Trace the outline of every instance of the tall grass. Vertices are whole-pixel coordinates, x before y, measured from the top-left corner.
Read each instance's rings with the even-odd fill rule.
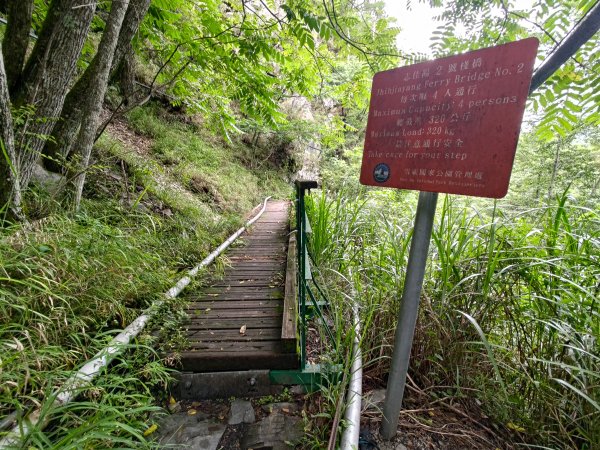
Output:
[[[525,440],[531,444],[559,448],[600,448],[600,360],[599,351],[600,323],[597,302],[600,291],[600,211],[570,205],[567,191],[550,206],[522,211],[502,207],[500,202],[476,209],[462,200],[448,196],[443,199],[437,213],[418,326],[413,347],[411,375],[418,384],[429,391],[460,396],[477,396],[488,414],[502,424],[513,423],[527,430]],[[335,292],[349,292],[342,279],[348,265],[353,266],[355,288],[360,295],[362,320],[370,325],[363,327],[363,350],[370,376],[383,378],[387,372],[411,235],[413,212],[410,206],[397,201],[380,202],[375,191],[346,196],[343,191],[332,194],[331,201],[322,193],[311,198],[309,212],[314,223],[313,254],[320,255],[321,273],[328,275],[329,291],[345,315],[349,315],[346,297]]]
[[[171,284],[182,254],[199,257],[200,252],[191,233],[187,240],[181,239],[182,228],[172,219],[163,220],[153,215],[134,213],[104,204],[86,203],[83,212],[72,217],[56,214],[35,223],[32,230],[23,226],[1,230],[0,255],[0,419],[13,411],[27,412],[30,408],[49,404],[54,389],[62,384],[73,370],[104,347],[116,331],[122,329]],[[81,401],[63,408],[75,422],[62,418],[45,433],[35,432],[32,439],[63,442],[65,432],[72,437],[77,434],[80,426],[88,427],[97,422],[99,427],[113,414],[122,414],[122,426],[110,429],[116,443],[121,435],[134,436],[126,427],[136,422],[138,429],[152,408],[154,389],[164,392],[169,375],[158,354],[149,348],[156,347],[155,339],[145,336],[139,339],[129,360],[115,364],[113,375],[105,374],[96,386],[82,393],[82,397],[97,405],[87,412]],[[81,448],[91,437],[81,434]],[[61,418],[57,411],[51,413],[53,417]]]

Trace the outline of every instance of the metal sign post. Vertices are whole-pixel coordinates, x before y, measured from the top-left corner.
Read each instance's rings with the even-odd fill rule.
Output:
[[[394,349],[384,405],[381,434],[386,439],[390,439],[395,436],[402,402],[419,305],[424,275],[437,201],[438,193],[420,192],[414,226],[402,299],[401,309],[395,334]]]
[[[383,187],[420,190],[420,192],[392,358],[383,413],[381,434],[386,440],[395,436],[404,392],[437,200],[439,192],[493,198],[502,198],[507,192],[523,115],[539,41],[533,37],[528,39],[378,73],[374,76],[360,179],[362,184]]]

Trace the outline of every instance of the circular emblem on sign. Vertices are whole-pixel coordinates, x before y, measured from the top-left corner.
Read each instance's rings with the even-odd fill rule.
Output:
[[[381,183],[382,183],[388,180],[390,174],[390,170],[389,166],[383,163],[379,163],[375,168],[373,174],[373,176],[376,182]]]

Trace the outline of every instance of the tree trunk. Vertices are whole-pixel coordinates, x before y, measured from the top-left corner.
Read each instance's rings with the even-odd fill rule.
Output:
[[[8,21],[2,45],[2,49],[4,54],[4,62],[9,91],[13,95],[19,84],[29,42],[29,35],[31,27],[34,0],[10,0],[9,4]]]
[[[39,36],[23,73],[23,81],[21,87],[14,97],[14,106],[32,105],[35,109],[35,120],[30,120],[18,130],[16,149],[21,170],[20,175],[23,189],[27,186],[32,175],[34,166],[39,159],[46,140],[53,128],[60,113],[68,90],[76,70],[76,64],[81,53],[95,10],[96,2],[89,0],[53,0],[50,6]]]
[[[120,66],[120,80],[121,92],[123,97],[124,105],[128,105],[133,99],[135,91],[135,54],[132,45],[130,43]]]
[[[79,209],[86,172],[88,168],[91,152],[110,75],[110,71],[115,54],[119,35],[128,6],[130,0],[113,1],[109,18],[97,51],[91,67],[89,88],[86,101],[83,105],[83,116],[81,122],[81,128],[75,146],[79,150],[81,159],[78,174],[75,179],[75,193],[74,204],[75,210]]]
[[[562,141],[558,141],[556,144],[556,148],[551,177],[550,183],[549,184],[547,196],[548,202],[552,201],[553,190],[556,179],[559,163],[560,152]]]
[[[10,219],[22,219],[21,206],[21,193],[18,162],[16,157],[14,143],[14,133],[12,117],[10,107],[10,102],[6,72],[4,67],[2,50],[0,47],[0,160],[0,211]]]
[[[52,135],[53,139],[48,141],[44,150],[46,168],[55,172],[63,172],[63,163],[71,152],[81,124],[82,112],[82,106],[89,93],[92,68],[95,64],[94,60],[98,57],[98,53],[88,68],[75,84],[67,96],[61,114],[61,120],[54,129]],[[149,7],[151,0],[132,0],[125,16],[116,47],[111,69],[111,74],[119,66]]]

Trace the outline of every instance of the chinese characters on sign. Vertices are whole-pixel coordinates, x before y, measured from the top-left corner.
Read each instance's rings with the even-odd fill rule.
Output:
[[[520,41],[378,73],[374,76],[360,179],[361,183],[369,185],[497,198],[503,197],[507,191],[523,114],[538,45],[536,37]]]

